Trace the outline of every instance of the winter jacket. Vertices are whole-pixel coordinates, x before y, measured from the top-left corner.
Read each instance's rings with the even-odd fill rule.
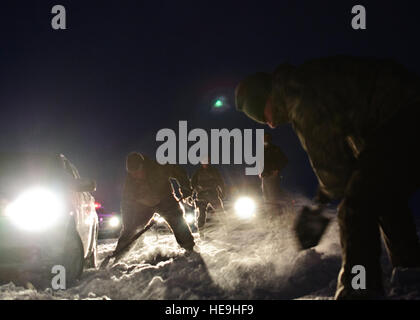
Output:
[[[225,190],[225,185],[222,177],[218,169],[210,165],[206,168],[200,166],[195,172],[192,177],[191,181],[191,185],[192,189],[198,193],[198,194],[204,191],[218,190],[216,189],[220,188],[220,193],[224,194]]]
[[[123,190],[121,206],[123,212],[129,210],[137,205],[153,207],[172,196],[173,191],[171,186],[170,179],[175,179],[179,185],[181,190],[182,196],[186,197],[191,195],[190,183],[186,172],[180,165],[161,165],[156,162],[144,156],[145,157],[143,168],[145,175],[144,179],[137,179],[128,174],[127,174]]]
[[[393,117],[416,105],[420,107],[420,79],[393,61],[368,58],[357,58],[340,56],[313,60],[296,67],[286,65],[278,66],[273,75],[273,87],[270,98],[276,119],[285,119],[282,113],[287,112],[288,119],[291,123],[309,157],[313,169],[319,181],[321,191],[331,199],[341,198],[358,157],[363,150],[374,139],[377,132],[392,121]]]
[[[261,175],[262,177],[266,176],[271,175],[273,171],[277,170],[280,171],[287,165],[288,161],[288,160],[287,156],[283,153],[279,147],[273,144],[269,143],[268,145],[264,147],[264,170]]]

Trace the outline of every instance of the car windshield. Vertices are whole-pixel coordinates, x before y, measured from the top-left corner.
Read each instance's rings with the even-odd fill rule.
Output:
[[[62,167],[59,166],[62,164],[58,155],[38,154],[16,153],[0,153],[0,193],[4,195],[14,194],[23,188],[31,185],[60,184],[64,182],[66,178]]]

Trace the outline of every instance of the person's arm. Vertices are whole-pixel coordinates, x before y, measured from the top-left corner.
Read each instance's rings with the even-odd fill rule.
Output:
[[[286,167],[288,163],[288,159],[286,155],[284,154],[280,148],[276,146],[274,150],[275,154],[275,169],[279,171],[283,170]]]
[[[220,187],[222,195],[226,194],[225,193],[225,185],[224,180],[219,170],[215,168],[214,169],[215,175],[217,179],[218,185]]]
[[[324,192],[320,186],[318,186],[317,192],[313,200],[317,206],[318,205],[319,207],[323,207],[325,206],[332,201],[325,192]]]
[[[177,182],[180,188],[181,196],[184,198],[188,197],[192,195],[192,192],[190,182],[188,175],[186,171],[182,166],[178,165],[171,165],[170,168],[170,177],[175,179]]]
[[[192,176],[191,181],[191,187],[193,191],[197,191],[198,183],[198,170],[196,170]]]
[[[121,201],[120,205],[121,211],[122,224],[124,228],[128,228],[130,222],[132,218],[133,212],[135,212],[136,206],[136,197],[132,183],[132,182],[128,176],[127,176],[124,184]]]

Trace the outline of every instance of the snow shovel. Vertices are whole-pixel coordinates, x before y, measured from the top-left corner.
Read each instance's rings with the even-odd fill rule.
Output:
[[[133,238],[117,251],[115,251],[104,259],[100,266],[100,269],[105,269],[108,265],[111,259],[115,257],[114,263],[120,259],[121,255],[121,254],[125,252],[130,247],[133,242],[137,240],[140,236],[150,229],[155,223],[155,220],[153,220],[148,224],[141,230],[133,236]]]
[[[316,209],[312,209],[306,206],[305,206],[299,214],[295,222],[294,227],[294,231],[296,235],[301,250],[305,250],[317,246],[326,230],[327,227],[331,219],[326,217],[322,215],[323,207],[320,207]]]

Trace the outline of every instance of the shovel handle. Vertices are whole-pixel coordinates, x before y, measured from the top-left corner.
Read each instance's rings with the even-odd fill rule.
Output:
[[[135,241],[143,234],[151,228],[156,222],[153,219],[149,224],[145,226],[142,230],[135,234],[131,240],[124,246],[117,251],[115,251],[111,254],[106,257],[101,264],[100,269],[104,269],[109,263],[110,259],[114,258],[123,252]]]

